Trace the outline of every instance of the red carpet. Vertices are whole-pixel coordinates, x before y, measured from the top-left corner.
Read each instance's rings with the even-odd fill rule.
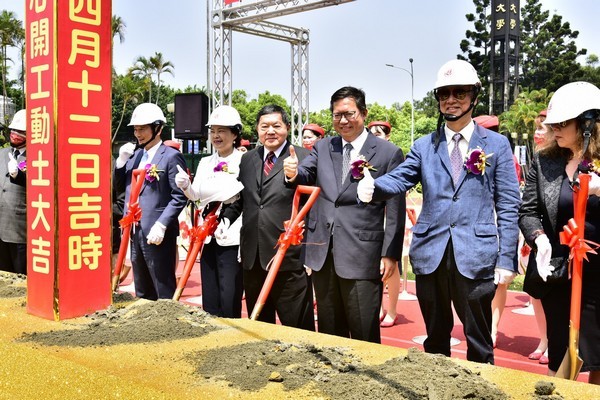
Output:
[[[506,306],[500,322],[499,332],[495,354],[495,365],[544,375],[547,371],[547,367],[527,358],[530,353],[534,351],[539,341],[537,326],[533,315],[524,315],[515,313],[512,311],[522,309],[528,301],[528,295],[521,292],[512,292],[508,291]],[[397,325],[389,328],[381,328],[382,344],[404,348],[416,347],[422,350],[422,345],[415,343],[412,339],[425,334],[425,328],[417,301],[409,301],[399,300],[397,309],[400,317]],[[201,291],[200,281],[199,264],[197,261],[180,301],[199,306]],[[461,342],[452,348],[452,357],[466,359],[466,342],[459,319],[455,316],[455,327],[451,336]],[[408,292],[414,294],[414,282],[408,281]],[[588,374],[581,373],[578,380],[587,383]],[[130,286],[123,285],[120,290],[130,290]],[[124,283],[129,284],[132,279],[132,273]],[[248,316],[244,303],[243,316]],[[179,274],[182,269],[184,262],[180,262]],[[385,295],[385,304],[387,310],[387,295]]]

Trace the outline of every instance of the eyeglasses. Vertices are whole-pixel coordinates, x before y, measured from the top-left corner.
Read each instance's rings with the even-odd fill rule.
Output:
[[[445,101],[452,95],[455,99],[460,100],[464,100],[468,94],[472,92],[472,89],[458,88],[451,89],[447,88],[441,88],[437,89],[435,93],[440,101]]]
[[[553,130],[557,130],[565,128],[571,121],[572,120],[567,120],[557,123],[552,123],[546,124],[549,128]]]
[[[339,121],[343,118],[344,118],[348,121],[350,121],[354,120],[357,116],[357,111],[347,111],[349,112],[338,113],[334,113],[332,114],[334,122],[335,121]]]

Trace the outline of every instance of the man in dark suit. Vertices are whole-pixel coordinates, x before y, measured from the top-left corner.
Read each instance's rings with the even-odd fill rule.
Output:
[[[256,128],[259,140],[263,145],[245,153],[241,158],[239,179],[244,186],[239,200],[223,210],[221,226],[227,226],[242,214],[240,248],[243,270],[243,278],[248,314],[253,310],[266,277],[268,264],[277,251],[276,247],[279,237],[284,231],[284,221],[290,220],[293,197],[296,190],[285,185],[282,172],[283,161],[290,153],[291,144],[287,140],[290,124],[288,115],[281,106],[267,105],[259,111],[256,120]],[[291,246],[287,251],[266,303],[260,314],[258,319],[265,322],[275,323],[275,313],[284,325],[310,330],[314,330],[314,314],[312,304],[312,290],[309,278],[300,259],[301,250],[300,246]],[[308,150],[294,146],[296,153],[302,159],[308,154]],[[218,238],[220,226],[214,235]]]
[[[23,274],[27,274],[27,254],[26,195],[26,161],[25,157],[26,143],[26,110],[20,110],[15,115],[9,127],[10,131],[9,141],[11,146],[0,149],[0,270]]]
[[[404,162],[390,173],[373,181],[368,175],[359,183],[358,196],[361,201],[380,200],[406,191],[421,182],[423,191],[423,206],[417,222],[413,228],[413,236],[409,253],[411,265],[416,275],[416,292],[428,334],[423,346],[426,352],[450,355],[451,332],[454,327],[452,305],[463,324],[467,345],[467,360],[493,364],[494,360],[491,332],[492,314],[491,304],[496,288],[495,284],[509,284],[517,271],[518,211],[520,198],[511,149],[506,137],[475,124],[471,117],[481,86],[476,70],[464,60],[451,60],[440,68],[434,90],[440,113],[438,130],[415,141]]]
[[[405,200],[404,193],[385,202],[362,204],[358,203],[356,189],[360,176],[353,175],[349,164],[361,157],[376,170],[375,174],[382,175],[396,167],[403,159],[402,151],[390,142],[381,140],[366,130],[364,122],[368,112],[363,90],[352,87],[343,87],[331,96],[330,108],[333,115],[333,126],[340,136],[326,138],[316,142],[310,155],[304,161],[292,156],[285,160],[285,174],[289,183],[320,186],[321,193],[310,214],[307,224],[307,243],[305,265],[314,271],[312,275],[317,303],[319,332],[379,343],[380,339],[380,327],[379,314],[382,298],[383,284],[391,275],[399,273],[398,262],[401,258],[405,223]]]
[[[147,174],[138,200],[142,213],[141,221],[133,227],[130,246],[136,296],[150,300],[171,299],[176,289],[176,279],[175,275],[177,247],[176,239],[179,233],[178,216],[187,202],[186,195],[175,185],[175,176],[178,172],[177,165],[186,170],[186,163],[180,152],[162,143],[160,135],[166,120],[162,111],[156,104],[145,103],[138,106],[134,111],[129,126],[134,126],[134,134],[138,142],[137,149],[131,142],[122,146],[115,164],[113,182],[116,193],[125,192],[125,215],[129,204],[132,182],[133,169],[146,168]]]

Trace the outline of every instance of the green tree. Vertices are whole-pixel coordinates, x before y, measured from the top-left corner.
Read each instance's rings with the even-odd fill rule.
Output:
[[[599,87],[600,87],[600,61],[598,55],[592,54],[587,57],[586,61],[586,65],[582,67],[582,73],[581,80],[589,82]]]
[[[561,15],[552,15],[547,11],[542,11],[539,0],[527,0],[521,11],[521,66],[520,83],[522,88],[532,90],[545,88],[549,91],[554,91],[566,83],[580,79],[582,75],[581,67],[577,61],[577,57],[587,53],[586,49],[578,50],[575,41],[580,32],[572,30],[568,21],[563,23]]]
[[[484,114],[488,113],[489,107],[489,92],[490,58],[489,54],[491,43],[490,29],[491,19],[489,12],[490,0],[474,0],[475,8],[475,13],[470,13],[466,15],[466,20],[474,24],[474,30],[467,30],[465,34],[466,38],[460,42],[460,48],[464,55],[458,55],[458,59],[463,59],[471,63],[478,72],[482,85],[482,90],[479,96],[479,102],[476,108],[476,112]]]
[[[113,130],[112,141],[114,142],[123,122],[125,115],[129,109],[129,116],[133,110],[133,107],[143,99],[144,93],[144,85],[142,81],[131,74],[123,75],[118,75],[114,74],[113,77],[112,100],[112,110]]]
[[[148,91],[148,102],[152,102],[152,75],[154,71],[151,61],[147,58],[143,56],[139,56],[136,60],[133,66],[129,69],[129,73],[138,78],[142,79]]]
[[[526,90],[520,92],[514,103],[507,112],[502,113],[499,118],[500,124],[500,132],[508,135],[512,133],[516,133],[520,136],[527,133],[530,138],[535,130],[535,119],[541,110],[546,108],[551,96],[547,89],[543,89],[530,91]]]
[[[162,83],[161,78],[161,74],[167,73],[174,77],[174,66],[172,62],[164,59],[162,52],[155,52],[154,56],[150,57],[149,61],[151,65],[152,72],[156,74],[157,80],[157,89],[156,104],[158,104],[160,93],[160,88]]]
[[[9,47],[17,47],[19,42],[23,40],[25,36],[25,32],[22,26],[22,22],[16,18],[16,14],[11,11],[3,10],[0,14],[0,57],[1,65],[2,93],[5,98],[8,98],[8,91],[9,91],[7,79],[8,71],[7,61],[13,61],[9,59],[7,51]],[[3,115],[6,115],[6,101],[3,106]],[[0,121],[5,123],[8,121]]]

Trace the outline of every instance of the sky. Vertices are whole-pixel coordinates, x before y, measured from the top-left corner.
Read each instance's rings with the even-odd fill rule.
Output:
[[[420,101],[433,87],[437,71],[445,62],[461,54],[459,45],[467,29],[473,29],[473,24],[466,21],[465,14],[475,11],[472,0],[421,0],[417,1],[397,0],[357,0],[352,2],[291,15],[272,20],[277,23],[310,30],[309,59],[309,111],[318,111],[329,106],[329,98],[333,92],[343,86],[350,85],[362,88],[366,93],[367,102],[390,106],[394,103],[411,101],[411,77],[408,72],[385,66],[389,63],[410,71],[409,58],[413,58],[414,98]],[[113,0],[113,14],[120,16],[126,24],[124,43],[115,42],[114,63],[117,73],[125,73],[138,56],[150,57],[157,51],[174,64],[174,77],[164,74],[164,82],[173,87],[182,89],[189,85],[207,87],[207,39],[206,0]],[[281,95],[291,102],[291,49],[288,43],[235,32],[232,37],[232,88],[245,90],[250,100],[265,91]],[[600,54],[600,25],[597,21],[600,5],[597,0],[541,0],[542,8],[558,14],[571,24],[571,28],[580,32],[576,43],[579,48],[586,48],[589,54]],[[25,0],[0,0],[0,9],[14,11],[19,19],[23,19]],[[242,4],[251,4],[257,0],[244,0]],[[578,61],[584,64],[585,57]]]

